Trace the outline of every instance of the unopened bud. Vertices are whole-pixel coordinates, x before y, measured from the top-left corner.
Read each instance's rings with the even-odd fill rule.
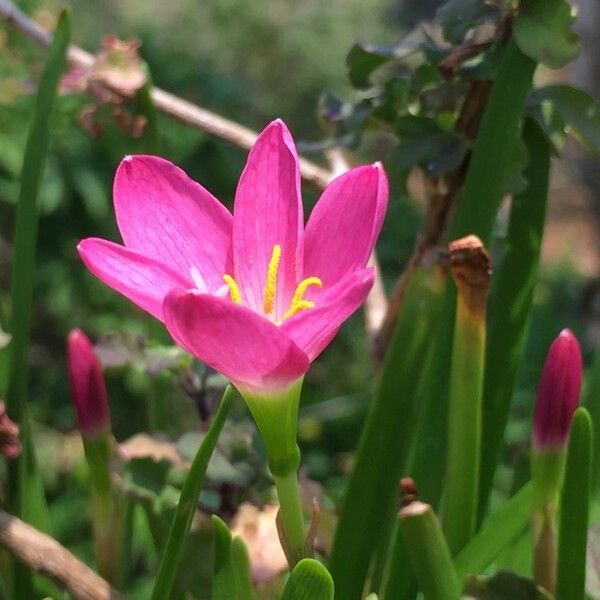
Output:
[[[582,360],[580,348],[577,339],[570,330],[564,328],[550,346],[539,384],[533,424],[533,444],[534,450],[563,448],[567,443],[572,417],[579,403],[580,392],[582,379]]]
[[[76,411],[80,430],[83,436],[92,436],[110,426],[110,417],[106,389],[101,366],[90,341],[81,330],[76,329],[70,332],[67,342],[68,368],[72,400]]]

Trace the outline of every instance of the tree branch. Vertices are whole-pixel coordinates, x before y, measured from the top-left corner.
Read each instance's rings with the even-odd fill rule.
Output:
[[[39,573],[51,579],[67,591],[78,600],[126,600],[122,595],[54,539],[6,512],[0,509],[0,545],[19,561]]]
[[[257,133],[250,129],[222,117],[157,87],[153,87],[151,93],[152,99],[157,109],[181,122],[195,127],[229,142],[241,148],[248,150],[253,146],[257,138]],[[43,29],[9,0],[0,0],[0,18],[38,44],[45,47],[49,47],[53,36]],[[316,187],[322,189],[326,187],[331,179],[331,173],[314,163],[300,157],[300,170],[302,178]],[[92,66],[94,62],[94,56],[82,49],[73,45],[69,48],[68,59],[71,64],[86,69]],[[121,95],[117,89],[111,89],[112,92]]]

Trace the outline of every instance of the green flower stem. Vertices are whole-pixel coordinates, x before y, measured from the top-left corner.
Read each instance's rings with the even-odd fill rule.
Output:
[[[405,539],[412,564],[425,600],[458,600],[461,596],[461,584],[453,564],[449,549],[441,529],[440,524],[431,506],[417,501],[410,504],[400,511],[400,526]]]
[[[489,270],[489,257],[483,248],[479,239],[471,236],[450,244],[450,256],[452,268],[458,291],[450,379],[450,390],[448,420],[448,439],[446,481],[443,503],[443,525],[450,549],[454,555],[465,546],[476,531],[479,485],[483,376],[484,372],[486,299],[490,281]]]
[[[269,468],[274,479],[280,503],[280,512],[287,545],[286,554],[291,567],[303,557],[305,540],[304,522],[297,479],[297,472],[300,462],[300,453],[297,443],[297,421],[300,395],[304,378],[300,378],[287,388],[279,391],[255,393],[249,390],[240,390],[263,438],[266,448]]]
[[[448,425],[449,429],[448,438],[446,484],[443,505],[443,524],[449,544],[454,554],[462,549],[475,532],[479,478],[479,452],[481,437],[481,407],[482,361],[472,360],[479,349],[483,357],[484,339],[483,327],[472,324],[462,313],[459,302],[457,308],[454,349],[451,370],[451,384]]]
[[[232,386],[227,386],[217,412],[210,427],[197,452],[182,490],[177,508],[171,526],[165,549],[160,563],[151,598],[155,600],[163,600],[170,598],[173,582],[178,569],[184,542],[196,508],[199,494],[205,476],[209,461],[232,405],[235,392]]]
[[[590,498],[592,476],[591,471],[592,464],[593,426],[589,413],[583,408],[579,408],[574,414],[567,456],[564,485],[562,489],[561,504],[557,587],[555,600],[583,600],[585,593],[586,553]]]
[[[302,558],[304,558],[305,530],[303,513],[296,471],[293,471],[284,476],[274,476],[275,485],[277,490],[280,507],[280,512],[287,543],[294,558],[294,564],[290,565],[291,568]]]
[[[110,461],[112,453],[112,437],[110,431],[106,429],[92,436],[83,437],[84,450],[90,474],[90,498],[96,562],[100,575],[116,586],[120,583],[121,563],[125,556],[121,556],[119,550],[121,518],[119,499],[113,486],[110,469]]]

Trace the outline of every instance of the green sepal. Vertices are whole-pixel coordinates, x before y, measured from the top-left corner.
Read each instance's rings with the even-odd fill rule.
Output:
[[[274,477],[283,477],[297,471],[300,463],[300,453],[297,443],[297,422],[300,394],[304,377],[298,379],[287,388],[280,391],[257,393],[251,390],[239,389],[240,393],[243,397],[255,421],[266,446],[269,469]]]
[[[549,506],[555,506],[559,495],[564,465],[566,450],[565,448],[549,448],[541,449],[533,447],[532,451],[531,460],[531,467],[533,487],[533,495],[532,504],[534,513],[544,514],[545,509]]]

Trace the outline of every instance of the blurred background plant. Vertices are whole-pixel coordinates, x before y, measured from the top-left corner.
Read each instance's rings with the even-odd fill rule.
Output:
[[[300,149],[326,166],[322,150],[341,143],[353,163],[387,159],[393,195],[378,251],[388,293],[410,257],[432,187],[460,164],[468,148],[468,137],[455,132],[458,100],[466,94],[465,81],[482,81],[497,69],[497,57],[483,26],[479,52],[449,61],[448,79],[431,65],[464,44],[469,27],[462,25],[462,14],[474,2],[450,2],[438,17],[444,28],[414,26],[432,20],[442,2],[409,0],[257,1],[226,0],[162,2],[108,1],[72,1],[73,42],[93,52],[101,50],[107,34],[139,42],[139,53],[156,85],[257,130],[274,117],[284,118],[299,141]],[[124,155],[143,152],[164,154],[220,198],[231,201],[245,152],[161,114],[157,119],[158,142],[141,96],[117,107],[77,91],[77,74],[70,73],[52,116],[52,139],[40,194],[40,222],[32,331],[30,393],[37,453],[49,500],[54,536],[89,563],[93,559],[90,526],[86,511],[87,477],[66,378],[65,339],[70,329],[81,328],[90,335],[106,371],[114,436],[121,443],[119,464],[115,467],[121,485],[139,508],[133,511],[131,597],[145,597],[187,464],[194,454],[224,382],[172,347],[161,327],[87,274],[75,251],[78,240],[89,235],[118,239],[112,215],[111,188],[115,167]],[[600,334],[599,192],[592,185],[599,164],[586,153],[600,149],[600,115],[559,90],[553,93],[553,116],[543,114],[545,97],[530,98],[529,108],[564,152],[553,164],[548,219],[533,310],[495,490],[501,496],[527,479],[530,421],[536,385],[547,347],[558,331],[568,325],[579,337],[588,364]],[[368,404],[377,367],[364,358],[372,353],[360,314],[355,316],[310,372],[303,393],[299,427],[307,498],[318,494],[323,508],[323,550],[331,541],[331,510],[340,501]],[[3,24],[0,31],[0,316],[8,314],[11,243],[23,149],[44,51]],[[271,495],[262,451],[244,408],[238,403],[232,423],[227,425],[201,497],[201,507],[234,521],[241,532],[246,519],[260,536],[262,514],[249,506],[237,511],[241,499],[263,504]],[[597,54],[590,18],[576,25],[583,33],[583,54],[573,68],[557,70],[539,69],[535,82],[541,86],[575,81],[598,95]],[[205,560],[212,529],[208,518],[195,527],[177,585],[205,598],[211,566]],[[44,27],[52,30],[61,4],[50,0],[21,0],[18,5]],[[519,144],[511,163],[507,192],[522,192],[527,150]],[[264,551],[263,570],[254,574],[259,581],[285,566],[279,554]],[[499,7],[490,2],[485,12],[469,17],[480,25],[498,18]],[[507,554],[506,565],[526,573],[528,562]],[[502,212],[496,233],[501,241],[508,217]],[[254,552],[258,553],[276,534],[268,530]],[[317,192],[304,185],[306,205],[315,201]],[[592,1],[582,3],[584,15],[595,11]],[[565,127],[579,139],[563,140]]]

